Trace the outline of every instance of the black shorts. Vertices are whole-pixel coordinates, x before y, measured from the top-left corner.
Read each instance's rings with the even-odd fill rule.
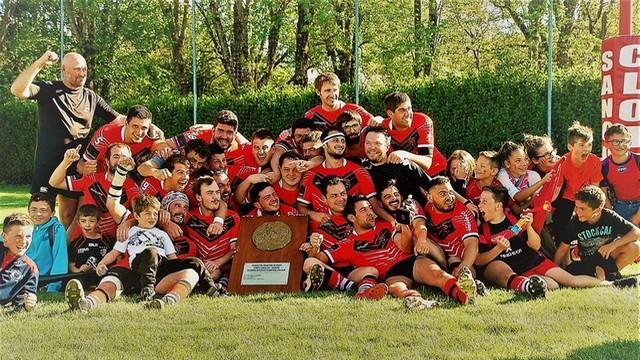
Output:
[[[392,266],[387,272],[385,276],[385,280],[391,277],[396,276],[403,276],[408,278],[413,279],[413,271],[416,259],[416,257],[412,256],[397,263]]]
[[[349,274],[355,270],[356,268],[357,267],[349,266],[347,267],[334,268],[339,274],[346,278],[348,278]]]
[[[81,192],[76,192],[67,190],[59,189],[50,186],[48,182],[52,172],[47,169],[37,168],[34,172],[31,185],[30,192],[32,194],[36,192],[41,192],[53,195],[61,195],[68,198],[75,199],[79,199],[84,194]]]
[[[596,275],[596,267],[601,267],[605,272],[605,276],[606,280],[616,280],[619,276],[618,269],[614,259],[611,257],[604,259],[599,253],[594,255],[586,257],[582,257],[580,261],[575,261],[568,265],[565,270],[574,275],[587,275],[592,277]]]
[[[170,260],[165,258],[162,258],[158,266],[156,277],[156,285],[164,278],[169,275],[176,272],[188,269],[193,269],[193,263],[187,259],[174,259]]]
[[[137,274],[130,269],[131,268],[117,266],[110,269],[105,276],[115,276],[121,281],[123,294],[128,295],[140,294],[140,283]]]

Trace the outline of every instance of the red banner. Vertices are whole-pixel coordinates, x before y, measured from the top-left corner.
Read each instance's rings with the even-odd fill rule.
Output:
[[[607,39],[602,42],[601,55],[601,107],[602,135],[611,124],[622,123],[630,130],[632,136],[631,151],[640,152],[640,35],[625,35]],[[608,155],[603,145],[603,157]]]

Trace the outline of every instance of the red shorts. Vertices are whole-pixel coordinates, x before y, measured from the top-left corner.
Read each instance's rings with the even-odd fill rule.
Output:
[[[537,275],[543,276],[550,270],[556,267],[560,267],[557,264],[552,261],[548,259],[544,259],[541,263],[521,274],[520,275],[528,277],[528,276]]]

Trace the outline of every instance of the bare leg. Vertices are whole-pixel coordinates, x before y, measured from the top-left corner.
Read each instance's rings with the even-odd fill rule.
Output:
[[[57,196],[58,209],[58,213],[60,218],[60,222],[64,225],[65,229],[69,227],[73,222],[78,205],[79,202],[78,199],[69,198],[62,195]]]
[[[621,270],[628,265],[633,263],[640,255],[640,241],[635,241],[623,246],[618,248],[612,251],[611,255],[615,260],[618,270]]]

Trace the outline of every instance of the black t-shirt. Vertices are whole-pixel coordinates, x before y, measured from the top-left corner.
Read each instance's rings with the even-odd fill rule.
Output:
[[[91,128],[94,116],[99,117],[107,121],[111,121],[119,115],[98,95],[94,91],[84,87],[80,89],[73,90],[65,86],[62,81],[34,82],[40,89],[31,95],[30,99],[37,100],[39,116],[39,125],[35,161],[35,171],[32,183],[47,184],[51,174],[63,158],[65,150],[81,144],[85,145],[89,139],[88,134],[84,138],[74,139],[69,130],[74,121],[82,124],[87,128]]]
[[[587,257],[595,254],[601,246],[609,243],[619,237],[623,236],[633,229],[633,224],[632,224],[613,211],[608,209],[603,209],[602,214],[598,222],[594,224],[590,224],[586,222],[581,222],[574,216],[569,223],[566,232],[563,233],[562,240],[565,244],[570,244],[574,241],[578,241],[579,253],[581,257]]]
[[[369,172],[377,192],[380,194],[385,187],[390,179],[395,179],[397,188],[405,200],[409,194],[424,207],[427,200],[419,188],[424,188],[431,179],[418,165],[407,160],[399,164],[386,163],[381,165],[372,165],[369,161],[365,161],[363,165]]]
[[[527,245],[528,238],[526,231],[522,231],[521,233],[509,239],[510,243],[510,247],[499,254],[494,260],[499,260],[505,262],[516,274],[521,274],[540,264],[545,258]],[[483,223],[480,227],[480,234],[486,239],[507,229],[514,224],[506,217],[503,221],[497,224],[487,223]],[[479,244],[479,252],[483,253],[492,249],[496,245],[490,244],[482,240]],[[489,234],[485,234],[488,230]]]
[[[115,243],[115,239],[109,235],[103,234],[100,239],[91,239],[81,236],[75,240],[73,242],[68,248],[68,254],[69,262],[74,262],[75,266],[78,268],[84,264],[89,264],[93,263],[94,266],[98,264],[102,259],[113,247]],[[89,262],[88,262],[90,258],[94,258]]]

